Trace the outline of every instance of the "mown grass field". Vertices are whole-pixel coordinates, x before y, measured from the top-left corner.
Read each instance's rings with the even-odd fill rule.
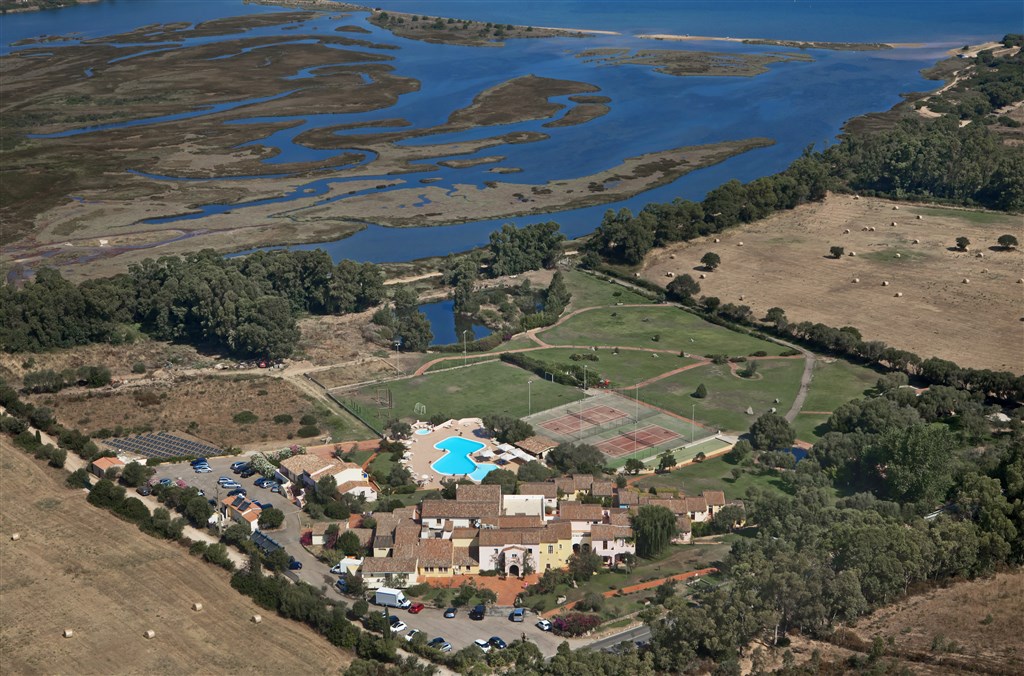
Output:
[[[797,395],[804,364],[803,359],[759,360],[757,379],[741,378],[731,373],[727,365],[710,364],[673,375],[640,389],[640,400],[689,417],[693,415],[698,422],[708,427],[737,432],[746,432],[757,416],[774,407],[781,413],[787,412]],[[709,392],[706,398],[700,399],[691,396],[702,382]],[[748,407],[753,409],[754,415],[744,413]]]
[[[706,490],[722,490],[728,499],[743,498],[752,487],[763,493],[785,494],[784,485],[780,478],[764,474],[757,474],[731,464],[720,458],[716,458],[692,464],[669,473],[646,476],[632,485],[645,491],[654,486],[659,494],[678,491],[683,495],[694,496]],[[742,470],[738,477],[733,477],[733,469]]]
[[[797,439],[803,441],[814,444],[826,433],[825,426],[830,417],[829,415],[815,415],[802,413],[797,416],[792,425],[797,434]]]
[[[757,351],[764,351],[769,355],[779,355],[785,348],[779,345],[717,326],[670,305],[653,305],[649,307],[618,307],[598,309],[581,313],[554,327],[538,333],[538,337],[551,345],[604,346],[627,346],[676,350],[698,355],[727,354],[731,356],[745,356]]]
[[[815,364],[813,377],[803,409],[809,411],[832,411],[850,400],[863,397],[874,388],[879,377],[878,373],[870,369],[840,360],[830,362],[820,359]]]
[[[588,307],[601,306],[613,306],[619,303],[627,304],[644,303],[651,303],[650,300],[614,282],[604,281],[592,275],[575,270],[571,270],[564,273],[566,285],[572,296],[569,306],[570,310]]]
[[[392,394],[393,407],[387,417],[425,419],[439,413],[452,417],[479,417],[486,414],[503,414],[524,418],[528,413],[528,381],[535,381],[531,387],[533,411],[543,410],[580,399],[579,390],[538,379],[534,374],[499,361],[481,364],[464,369],[425,374],[422,376],[386,383]],[[378,392],[378,386],[369,386],[356,391],[347,391],[336,395],[345,399],[354,398],[366,407],[370,407]],[[426,412],[421,414],[414,412],[417,402],[426,405]]]
[[[610,379],[616,388],[627,388],[636,383],[682,367],[695,362],[697,360],[681,357],[676,354],[660,354],[623,350],[615,354],[610,350],[598,350],[592,353],[588,350],[569,348],[553,348],[532,351],[528,353],[531,358],[542,360],[551,365],[550,371],[556,369],[563,370],[573,364],[587,365],[590,371],[599,373],[601,377]],[[598,357],[598,361],[583,360],[575,362],[570,359],[573,354],[592,354]]]

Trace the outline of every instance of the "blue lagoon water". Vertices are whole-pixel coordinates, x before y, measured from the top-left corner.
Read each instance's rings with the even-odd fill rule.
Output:
[[[389,48],[354,47],[393,67],[395,75],[420,80],[419,90],[401,96],[393,107],[375,111],[264,118],[247,111],[248,102],[222,103],[170,116],[67,130],[49,136],[57,144],[65,136],[149,125],[219,113],[225,124],[290,121],[291,126],[245,144],[277,149],[277,155],[266,160],[268,180],[293,163],[323,161],[346,152],[362,154],[359,178],[340,177],[329,171],[299,176],[281,196],[244,203],[197,205],[195,213],[151,221],[197,228],[205,216],[312,197],[317,204],[417,186],[422,178],[438,179],[430,186],[449,190],[497,179],[535,185],[597,173],[637,155],[672,148],[759,136],[773,139],[775,144],[691,173],[667,185],[615,203],[534,216],[486,220],[435,227],[386,228],[375,224],[371,207],[363,216],[366,228],[346,239],[293,247],[326,249],[333,257],[376,262],[408,260],[466,250],[486,244],[489,233],[507,221],[520,225],[555,219],[570,238],[593,231],[607,208],[639,210],[647,202],[702,198],[711,189],[731,179],[747,181],[782,170],[810,144],[820,148],[835,142],[842,125],[852,117],[893,107],[901,92],[933,90],[940,83],[923,79],[918,72],[943,57],[948,48],[1019,32],[1024,24],[1024,2],[997,0],[979,2],[835,0],[680,0],[672,2],[582,0],[507,2],[380,0],[375,6],[437,16],[454,16],[498,22],[618,31],[582,40],[570,38],[509,40],[501,49],[432,44],[399,38],[366,22],[364,13],[323,13],[291,30],[279,25],[242,32],[245,37],[279,36],[281,44],[333,32],[341,24],[359,25],[370,32],[357,37]],[[502,162],[457,169],[435,165],[443,157],[420,161],[424,171],[393,176],[373,175],[374,153],[357,149],[315,150],[294,141],[301,132],[328,126],[361,124],[403,118],[416,130],[445,123],[452,111],[467,106],[479,92],[516,77],[529,74],[592,83],[611,99],[609,114],[582,125],[545,129],[543,120],[491,126],[403,141],[410,146],[496,137],[511,132],[542,132],[551,138],[539,142],[496,146],[460,158],[503,155]],[[191,22],[180,34],[181,44],[148,45],[163,51],[240,36],[189,37],[190,29],[203,20],[286,9],[244,4],[239,0],[107,0],[66,9],[5,16],[0,27],[0,55],[27,49],[53,51],[88,38],[128,31],[148,23]],[[771,64],[767,73],[753,77],[673,77],[644,66],[608,66],[576,57],[579,52],[595,48],[710,50],[760,53],[799,51],[721,42],[670,42],[639,39],[644,32],[805,40],[918,43],[912,48],[857,52],[806,50],[814,61]],[[451,312],[439,303],[432,321],[437,343],[459,341]],[[288,90],[316,80],[320,66],[300,69],[288,79]],[[67,40],[15,47],[13,41],[41,35],[65,35]],[[370,179],[389,186],[345,191],[345,182]],[[407,206],[408,212],[433,208],[425,195]],[[487,171],[495,166],[522,170],[504,177]],[[387,129],[375,127],[342,132],[355,137]],[[103,67],[93,67],[81,77],[103,79]],[[187,180],[161,175],[160,181]],[[569,108],[568,97],[554,97]]]
[[[463,342],[462,332],[466,331],[465,339],[471,341],[488,336],[492,332],[486,326],[478,325],[454,313],[454,300],[445,300],[420,305],[419,310],[425,314],[430,322],[433,339],[430,345],[445,345]]]

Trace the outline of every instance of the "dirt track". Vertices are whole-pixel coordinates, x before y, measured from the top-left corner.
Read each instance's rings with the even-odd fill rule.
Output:
[[[876,199],[830,196],[824,203],[807,205],[719,235],[719,244],[708,238],[653,251],[644,262],[642,277],[659,284],[668,283],[667,272],[691,274],[701,284],[703,295],[719,297],[723,303],[748,304],[761,317],[769,307],[782,306],[791,322],[820,322],[837,327],[851,325],[860,329],[865,340],[879,340],[925,357],[938,356],[968,367],[1024,372],[1024,325],[1020,321],[1024,304],[1024,286],[1015,282],[1024,276],[1024,251],[991,251],[998,236],[1011,233],[1024,242],[1020,216],[990,213],[977,216],[975,212],[900,204],[900,210],[893,210],[894,203]],[[721,268],[700,280],[699,259],[710,250],[722,257]],[[968,252],[949,251],[961,234],[973,242]],[[857,253],[835,261],[828,256],[831,245]]]
[[[63,474],[45,468],[4,439],[0,439],[0,460],[6,489],[0,493],[0,530],[4,534],[0,557],[3,573],[0,583],[0,649],[6,674],[59,673],[94,674],[135,673],[158,674],[209,673],[340,673],[352,659],[298,623],[288,622],[260,609],[229,587],[228,573],[190,557],[182,547],[143,535],[137,528],[87,504],[82,493],[64,488]],[[255,612],[264,616],[261,625],[249,621]],[[193,601],[204,604],[201,613],[190,610]],[[72,639],[60,636],[64,628],[75,630]],[[157,633],[151,641],[142,636],[149,628]],[[13,543],[8,536],[17,531],[22,537]]]

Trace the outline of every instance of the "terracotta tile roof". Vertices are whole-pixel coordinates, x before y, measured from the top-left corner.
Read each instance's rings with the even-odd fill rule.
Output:
[[[108,469],[115,467],[124,467],[126,463],[115,457],[104,456],[106,457],[97,458],[92,464],[95,468],[105,472]]]
[[[474,528],[455,528],[452,532],[452,540],[470,540],[475,539],[478,535],[480,529]]]
[[[514,529],[481,529],[479,539],[479,547],[493,546],[522,545],[536,545],[544,543],[554,543],[560,540],[568,540],[572,538],[571,526],[569,522],[553,522],[542,528]]]
[[[486,516],[498,516],[500,512],[500,504],[491,502],[463,502],[447,500],[438,500],[424,500],[421,506],[421,519],[446,518],[480,518]]]
[[[410,544],[414,544],[420,539],[421,531],[421,527],[413,524],[404,524],[396,527],[394,534],[394,542],[396,546]]]
[[[603,520],[603,507],[599,504],[586,504],[573,501],[560,501],[558,506],[559,510],[559,518],[563,520],[576,521],[597,521],[599,522]]]
[[[392,553],[392,558],[405,559],[417,559],[418,557],[419,549],[418,544],[405,544],[407,545],[395,546]]]
[[[316,522],[311,525],[309,529],[314,535],[322,535],[333,525],[338,526],[339,530],[339,534],[347,529],[347,522],[339,522],[335,521],[333,522]]]
[[[392,549],[394,546],[394,539],[392,535],[379,534],[381,535],[375,535],[373,539],[373,549]]]
[[[361,480],[359,481],[347,481],[337,486],[336,493],[343,495],[351,492],[355,489],[369,489],[375,493],[377,493],[377,487],[369,481]]]
[[[542,516],[516,515],[512,516],[486,517],[481,519],[481,525],[502,528],[536,528],[543,527],[545,522]]]
[[[370,543],[373,537],[373,530],[366,528],[351,528],[347,531],[354,533],[359,539],[360,544],[365,547]]]
[[[456,500],[460,502],[467,502],[471,503],[482,502],[492,502],[500,504],[502,494],[500,485],[481,485],[459,484],[456,487]]]
[[[386,573],[415,573],[417,570],[417,562],[415,558],[370,557],[363,559],[362,570],[363,574]]]
[[[688,503],[686,498],[652,498],[647,504],[654,506],[659,506],[667,508],[674,514],[680,514],[688,512]]]
[[[571,523],[566,521],[561,522],[551,522],[545,529],[550,537],[554,539],[554,541],[571,539],[572,535]],[[553,541],[549,539],[548,541]]]
[[[392,512],[398,518],[416,520],[418,517],[418,505],[411,505],[409,506],[396,509]]]
[[[518,485],[517,491],[519,495],[542,495],[547,498],[557,498],[558,490],[557,485],[552,481],[546,481],[544,482],[523,482]]]
[[[725,506],[726,502],[724,491],[714,491],[706,490],[701,493],[709,506],[720,507]]]
[[[425,540],[420,540],[417,545],[419,562],[419,566],[444,567],[451,567],[452,563],[454,546],[451,540],[441,539],[427,539]]]
[[[375,533],[391,535],[395,529],[403,520],[390,513],[383,512],[373,514],[373,517],[376,521]]]
[[[303,454],[301,455],[296,455],[281,461],[281,467],[285,468],[291,476],[297,477],[304,472],[312,476],[337,465],[314,454]]]
[[[610,496],[614,495],[616,487],[615,483],[611,481],[593,481],[590,490],[591,494],[595,496]]]
[[[532,455],[538,456],[556,447],[558,443],[551,439],[540,435],[536,435],[514,443],[513,445]]]
[[[707,511],[707,503],[704,497],[697,496],[699,497],[689,497],[685,498],[687,512],[691,512],[698,513]]]
[[[463,547],[455,547],[453,551],[453,565],[466,566],[476,566],[479,562],[469,553],[469,548]]]
[[[688,533],[692,531],[692,525],[690,520],[688,516],[678,516],[676,520],[678,532],[682,534]]]
[[[630,526],[631,521],[629,512],[623,511],[613,511],[608,515],[608,520],[611,525],[624,526]]]
[[[607,524],[595,524],[591,530],[591,541],[606,540],[624,539],[633,537],[633,532],[631,528],[627,526],[619,526]]]
[[[630,490],[624,490],[618,492],[618,504],[621,506],[634,506],[639,505],[642,494],[636,491]]]

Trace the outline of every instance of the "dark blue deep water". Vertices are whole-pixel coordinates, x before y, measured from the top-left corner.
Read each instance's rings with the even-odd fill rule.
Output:
[[[463,338],[462,332],[466,331],[465,338],[468,342],[488,336],[491,332],[487,327],[474,324],[468,318],[454,314],[454,300],[445,300],[420,305],[419,310],[425,314],[430,322],[433,335],[432,345],[462,344]]]
[[[395,74],[420,80],[420,90],[403,96],[391,108],[363,113],[312,115],[288,119],[297,125],[252,142],[279,150],[271,165],[327,159],[344,151],[313,150],[292,141],[300,132],[319,127],[404,117],[415,129],[441,124],[453,110],[466,106],[481,90],[527,74],[592,83],[611,99],[611,113],[580,126],[542,128],[544,120],[489,127],[407,141],[410,145],[491,137],[514,131],[542,131],[551,137],[541,142],[490,147],[477,154],[506,156],[498,166],[522,169],[505,179],[518,183],[538,184],[595,173],[639,154],[683,146],[759,136],[774,138],[775,145],[747,153],[621,202],[545,215],[424,228],[385,228],[374,224],[373,213],[365,213],[366,229],[346,239],[297,247],[326,249],[334,257],[376,262],[408,260],[460,251],[486,244],[489,233],[507,221],[520,225],[555,219],[570,238],[593,231],[607,208],[639,209],[647,202],[702,198],[707,191],[733,178],[746,181],[782,170],[809,145],[821,147],[834,143],[843,123],[856,115],[888,109],[899,101],[901,92],[931,90],[938,85],[918,74],[952,47],[1024,30],[1024,3],[999,1],[731,0],[654,2],[585,0],[533,2],[500,2],[380,0],[374,5],[424,14],[472,18],[489,21],[618,31],[620,35],[578,39],[509,40],[504,48],[459,47],[406,40],[369,25],[359,12],[342,19],[327,13],[291,31],[276,27],[246,31],[245,36],[279,35],[284,43],[299,34],[332,35],[340,23],[367,27],[372,34],[358,37],[400,48],[359,50],[393,59]],[[601,47],[695,49],[762,53],[795,51],[722,42],[657,42],[634,37],[645,32],[808,40],[918,43],[914,48],[860,52],[808,50],[814,61],[772,64],[768,73],[754,77],[673,77],[644,66],[605,66],[575,57],[582,50]],[[199,21],[248,13],[283,11],[279,8],[242,4],[240,0],[107,0],[66,9],[5,16],[0,22],[0,53],[10,53],[12,41],[40,35],[71,35],[69,40],[44,43],[48,52],[90,37],[127,31],[146,24]],[[320,174],[278,198],[243,204],[201,204],[195,214],[158,220],[197,227],[205,215],[313,196],[325,202],[350,197],[332,189],[348,180]],[[404,187],[418,186],[421,178],[439,179],[433,186],[478,185],[503,178],[488,171],[490,164],[458,169],[444,167],[403,175]],[[250,117],[237,101],[170,118],[195,117],[217,111],[231,110],[230,125],[267,119]],[[63,131],[58,137],[129,125],[143,130],[158,119]],[[316,75],[316,69],[304,69],[288,79],[298,87]],[[184,29],[185,46],[224,38],[190,38]],[[425,198],[408,210],[430,209]],[[357,194],[369,194],[394,188],[374,188]],[[372,155],[362,161],[372,167]]]

